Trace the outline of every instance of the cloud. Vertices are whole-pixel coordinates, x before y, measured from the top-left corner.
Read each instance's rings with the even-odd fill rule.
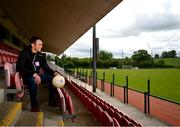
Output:
[[[87,47],[85,47],[81,45],[80,47],[72,47],[65,52],[65,53],[67,56],[80,57],[85,57],[90,56],[90,48],[86,46]]]
[[[175,49],[173,50],[179,51],[180,43],[180,11],[179,7],[180,1],[178,0],[135,0],[137,1],[131,0],[125,0],[119,5],[111,12],[100,21],[98,23],[96,26],[97,37],[99,37],[100,41],[100,50],[104,50],[113,53],[114,57],[122,57],[122,49],[124,56],[131,56],[135,50],[143,49],[148,50],[148,52],[153,54],[157,53],[159,54],[163,51],[170,50]],[[84,57],[89,57],[90,53],[90,48],[92,48],[92,28],[65,52],[71,56]]]
[[[82,57],[89,56],[90,52],[90,48],[92,48],[92,29],[90,29],[90,30],[86,32],[83,36],[76,41],[76,43],[74,43],[71,47],[70,45],[70,49],[69,47],[65,52],[66,55],[71,56],[78,57]]]
[[[140,32],[144,32],[161,31],[168,30],[179,29],[180,27],[180,15],[176,15],[168,13],[163,13],[165,14],[156,14],[148,16],[149,15],[139,15],[137,16],[132,28]]]
[[[174,1],[166,0],[157,0],[159,1],[154,0],[151,1],[137,0],[138,2],[144,5],[138,5],[131,0],[129,0],[122,2],[125,6],[119,6],[119,9],[113,10],[114,12],[114,18],[112,15],[106,18],[110,24],[104,28],[102,25],[101,29],[104,29],[101,34],[100,37],[111,38],[116,38],[134,36],[139,36],[141,33],[146,32],[168,31],[171,30],[180,29],[180,11],[177,10],[177,4],[179,4],[178,0],[172,0]],[[108,23],[103,21],[102,21],[102,23]],[[114,19],[114,21],[111,20]]]
[[[125,28],[118,30],[108,29],[108,32],[100,37],[104,37],[109,38],[121,37],[138,36],[142,33],[145,32],[151,32],[164,31],[175,30],[180,29],[180,15],[174,15],[169,13],[165,13],[163,14],[159,14],[149,15],[143,14],[145,15],[137,15],[135,20],[133,24],[131,24]]]
[[[114,58],[124,58],[132,55],[133,53],[133,52],[126,50],[128,51],[118,52],[112,52]]]

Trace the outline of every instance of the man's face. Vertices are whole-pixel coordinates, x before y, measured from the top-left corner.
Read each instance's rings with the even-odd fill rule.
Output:
[[[42,46],[43,46],[43,42],[40,40],[36,40],[36,42],[34,43],[32,43],[32,49],[37,52],[41,52]]]

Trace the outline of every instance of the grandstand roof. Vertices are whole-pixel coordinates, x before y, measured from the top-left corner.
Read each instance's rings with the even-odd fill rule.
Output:
[[[117,5],[123,0],[17,0],[0,0],[0,6],[7,15],[16,25],[25,37],[29,38],[33,35],[37,35],[44,39],[44,50],[47,51],[58,54],[62,53],[66,49],[71,45],[88,30],[92,27],[109,12]]]

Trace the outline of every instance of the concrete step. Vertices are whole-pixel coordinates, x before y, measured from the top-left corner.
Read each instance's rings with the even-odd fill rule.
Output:
[[[64,122],[61,115],[60,110],[52,107],[48,106],[48,102],[47,101],[45,102],[40,105],[40,109],[44,114],[44,126],[62,126],[60,127],[64,126]]]
[[[16,122],[15,126],[43,126],[43,112],[31,112],[23,111],[21,114],[21,115],[17,122]]]
[[[64,127],[64,121],[61,119],[44,119],[44,126],[57,126]]]
[[[0,126],[11,126],[15,124],[20,115],[22,111],[22,104],[18,102],[8,102],[4,103],[1,103],[0,106]]]

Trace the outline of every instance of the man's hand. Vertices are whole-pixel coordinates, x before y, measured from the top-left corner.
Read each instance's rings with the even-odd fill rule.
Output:
[[[35,82],[37,86],[39,86],[41,82],[41,79],[39,75],[35,73],[33,75],[34,79],[35,77]]]
[[[55,75],[60,74],[56,71],[55,70],[54,76],[57,76]]]

